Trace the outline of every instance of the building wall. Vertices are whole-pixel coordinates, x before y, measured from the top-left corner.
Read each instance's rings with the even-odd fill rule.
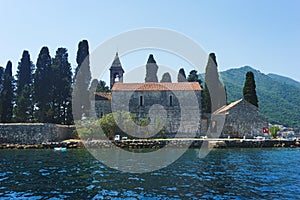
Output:
[[[222,136],[227,137],[227,136],[236,137],[241,137],[245,136],[248,137],[259,136],[259,135],[263,136],[263,129],[264,127],[268,127],[268,121],[266,118],[259,114],[258,110],[252,105],[251,105],[247,102],[243,101],[238,104],[230,109],[226,114],[226,118],[224,127],[222,132]]]
[[[92,113],[92,116],[96,117],[97,119],[102,117],[104,115],[108,114],[112,112],[111,109],[111,101],[109,100],[99,100],[92,102],[92,109],[90,109],[95,111],[95,113]]]
[[[112,111],[128,111],[134,114],[139,118],[143,118],[148,116],[156,121],[159,119],[159,123],[164,123],[166,132],[169,133],[169,136],[174,136],[174,134],[179,133],[178,137],[188,137],[196,133],[198,137],[200,132],[201,106],[201,92],[187,91],[136,91],[132,92],[128,91],[114,91],[112,95]]]

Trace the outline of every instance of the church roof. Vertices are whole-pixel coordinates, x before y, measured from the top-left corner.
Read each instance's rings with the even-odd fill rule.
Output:
[[[111,68],[122,68],[120,60],[118,54],[118,53],[117,51],[115,57],[111,66]]]
[[[169,83],[160,83],[156,82],[138,83],[122,83],[118,82],[113,85],[112,91],[170,91],[200,91],[202,90],[198,82],[189,82]]]
[[[257,110],[257,107],[242,99],[241,99],[239,100],[238,100],[229,104],[230,105],[226,105],[220,108],[213,113],[216,114],[223,114],[228,111],[235,106],[241,103],[241,102],[245,102],[246,103],[250,105],[248,106],[250,106]]]
[[[95,100],[111,100],[112,98],[112,94],[111,93],[101,92],[97,92],[93,93],[95,94]]]

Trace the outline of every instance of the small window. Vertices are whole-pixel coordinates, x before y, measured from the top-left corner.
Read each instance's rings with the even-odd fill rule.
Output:
[[[100,112],[100,118],[104,117],[103,116],[103,112]]]
[[[143,96],[140,96],[140,106],[143,106],[144,102],[143,101]]]
[[[170,106],[173,106],[173,96],[171,94],[169,97],[169,102]]]

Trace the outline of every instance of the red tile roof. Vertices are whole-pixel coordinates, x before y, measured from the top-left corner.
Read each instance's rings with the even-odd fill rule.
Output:
[[[149,82],[145,83],[115,83],[113,86],[112,91],[169,91],[167,90],[176,91],[200,91],[202,90],[198,82],[188,82],[168,83],[162,83],[152,82]]]
[[[112,99],[112,94],[111,93],[101,92],[95,92],[95,96],[96,96],[95,98],[97,99],[97,96],[102,97],[107,99],[110,100]]]

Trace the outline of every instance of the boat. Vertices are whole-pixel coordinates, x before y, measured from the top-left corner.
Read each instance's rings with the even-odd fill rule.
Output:
[[[65,147],[54,147],[54,151],[66,152],[67,148]]]

